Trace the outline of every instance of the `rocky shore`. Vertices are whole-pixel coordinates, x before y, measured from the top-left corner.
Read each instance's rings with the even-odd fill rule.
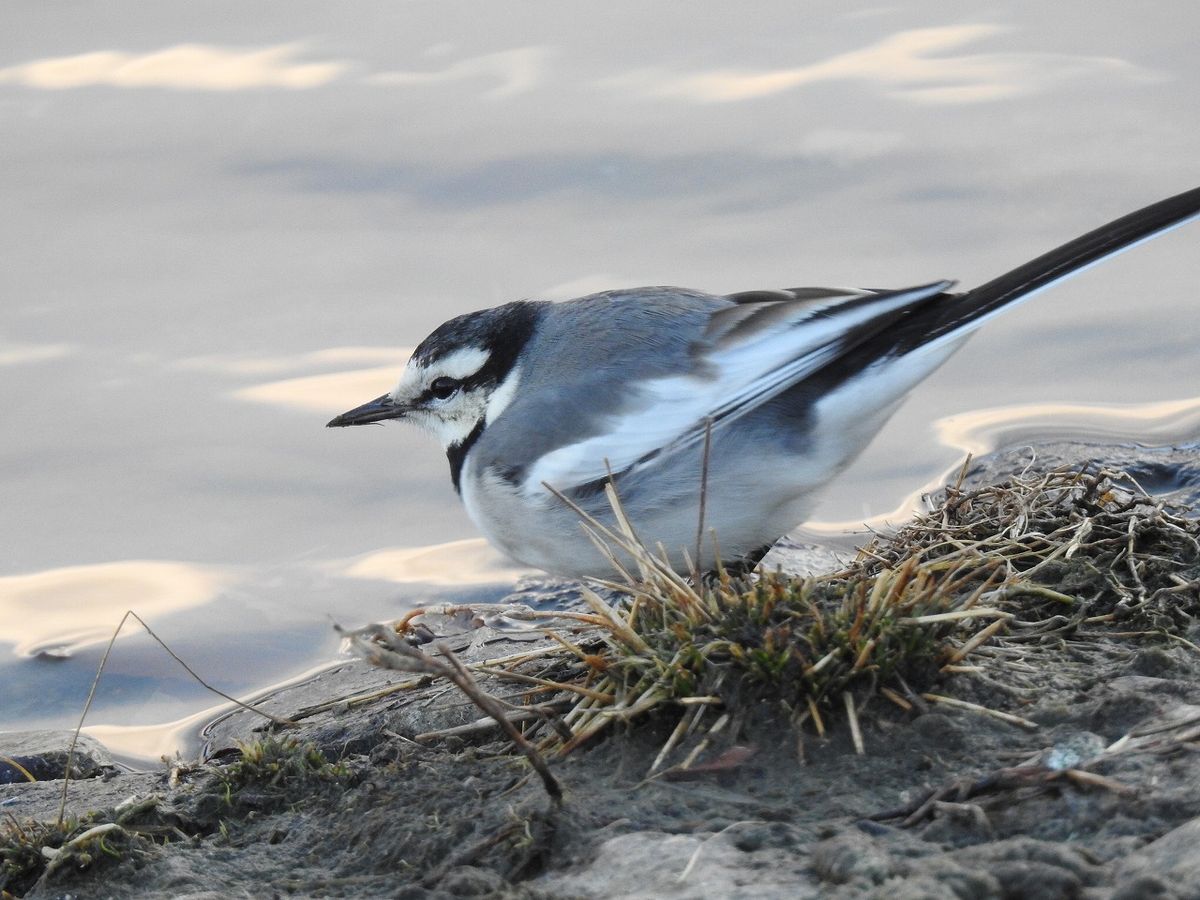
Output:
[[[1064,608],[1057,620],[1045,610],[1049,593],[1080,599],[1102,591],[1069,566],[1044,566],[1037,593],[1005,599],[1006,639],[943,669],[895,703],[877,691],[860,692],[852,720],[828,713],[821,728],[797,724],[776,705],[759,701],[742,710],[686,765],[655,766],[681,720],[659,713],[620,722],[569,754],[545,754],[562,798],[553,797],[510,741],[453,685],[425,674],[387,670],[357,659],[278,692],[258,706],[287,726],[240,709],[208,727],[206,761],[143,774],[119,771],[96,744],[85,744],[77,754],[61,827],[63,735],[0,736],[0,764],[15,783],[0,784],[0,888],[17,897],[663,897],[1112,898],[1200,896],[1200,565],[1200,547],[1193,538],[1160,571],[1140,570],[1154,600],[1130,613]],[[1154,497],[1197,508],[1200,481],[1197,448],[1039,446],[1036,466],[1097,462],[1127,470]],[[554,639],[501,614],[430,611],[421,624],[466,665],[508,659],[554,645]],[[1028,468],[1029,450],[1014,450],[974,465],[967,485],[991,483]],[[530,695],[528,687],[480,681],[491,694],[518,706]],[[559,711],[554,698],[540,700],[549,731]],[[560,631],[566,641],[584,642],[585,626]],[[1130,506],[1132,519],[1153,517],[1152,508]],[[1068,543],[1055,561],[1076,558]]]

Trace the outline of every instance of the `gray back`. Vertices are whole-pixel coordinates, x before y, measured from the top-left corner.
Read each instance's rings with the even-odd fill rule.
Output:
[[[597,434],[605,428],[608,417],[624,410],[635,398],[630,395],[629,384],[643,379],[688,372],[691,368],[690,346],[702,338],[712,311],[732,304],[725,298],[681,288],[657,287],[605,292],[549,306],[521,357],[521,382],[514,400],[501,416],[485,430],[473,454],[474,466],[485,467],[503,462],[505,478],[520,478],[520,468],[547,452]]]

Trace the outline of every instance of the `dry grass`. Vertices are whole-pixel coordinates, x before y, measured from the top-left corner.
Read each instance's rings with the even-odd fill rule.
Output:
[[[1092,473],[1067,469],[1018,478],[969,492],[950,487],[938,508],[918,518],[891,539],[875,541],[865,549],[859,565],[867,572],[884,571],[915,555],[930,562],[945,560],[948,565],[970,553],[1002,562],[1007,586],[1002,599],[1025,598],[1020,607],[1023,614],[1042,612],[1063,617],[1075,624],[1116,623],[1173,633],[1189,626],[1196,612],[1197,577],[1200,572],[1200,524],[1148,496],[1127,473],[1103,470]]]
[[[146,856],[153,852],[154,839],[165,840],[185,835],[164,836],[161,829],[140,828],[134,820],[141,807],[129,807],[105,813],[92,813],[80,820],[70,819],[57,823],[45,823],[5,816],[0,822],[0,898],[19,897],[36,886],[45,889],[58,877],[100,866],[132,856]]]
[[[734,578],[721,569],[710,578],[685,579],[674,572],[661,550],[644,547],[609,488],[618,527],[611,531],[592,519],[584,525],[610,556],[619,578],[582,589],[591,612],[563,614],[559,627],[546,630],[558,641],[555,649],[476,669],[477,674],[526,685],[528,703],[545,714],[522,715],[524,734],[543,753],[566,753],[617,724],[660,712],[679,717],[651,772],[688,743],[684,769],[715,739],[734,737],[746,715],[766,704],[787,714],[799,738],[809,728],[821,734],[843,717],[859,753],[865,747],[858,716],[865,700],[878,695],[905,709],[943,702],[1022,726],[1037,727],[1015,715],[928,691],[937,682],[998,665],[1020,669],[1020,656],[1102,627],[1110,634],[1181,636],[1200,610],[1200,526],[1150,498],[1122,473],[1057,470],[971,491],[951,486],[938,506],[891,536],[874,538],[843,571],[820,577],[797,578],[760,570],[754,578]],[[569,708],[551,707],[548,701],[569,699]],[[602,589],[619,598],[614,603],[599,596]],[[409,616],[399,630],[413,628],[415,616]]]

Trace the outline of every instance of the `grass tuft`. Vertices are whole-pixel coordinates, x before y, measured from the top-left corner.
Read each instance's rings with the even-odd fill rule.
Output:
[[[544,746],[566,752],[618,721],[667,705],[700,699],[728,710],[746,710],[757,704],[782,705],[796,725],[809,722],[821,732],[831,711],[843,709],[856,736],[858,726],[852,692],[876,693],[885,688],[904,702],[909,682],[926,683],[963,647],[951,637],[978,634],[1011,617],[978,601],[1001,580],[998,564],[985,556],[969,555],[950,565],[910,558],[893,568],[856,567],[834,576],[799,578],[762,570],[753,578],[732,578],[724,571],[694,587],[677,576],[666,561],[629,540],[620,549],[634,557],[639,576],[617,587],[625,598],[603,627],[602,678],[590,687],[614,699],[605,705],[584,698],[563,719],[572,728],[572,739],[549,738]],[[592,594],[593,608],[603,602]]]
[[[734,741],[745,717],[761,706],[784,710],[796,729],[801,754],[804,728],[822,734],[844,717],[857,752],[865,752],[860,716],[870,698],[880,696],[905,712],[936,702],[1030,729],[1037,726],[1018,716],[928,689],[964,672],[986,681],[986,670],[1020,682],[1020,657],[1050,650],[1101,627],[1110,635],[1181,640],[1200,613],[1200,524],[1154,501],[1124,472],[1059,469],[968,491],[954,484],[935,507],[890,536],[875,536],[842,571],[818,577],[795,577],[761,569],[751,577],[735,577],[722,568],[706,578],[678,576],[662,551],[645,547],[609,486],[616,527],[610,528],[584,515],[584,527],[613,563],[620,580],[598,582],[582,591],[591,613],[561,613],[563,623],[585,632],[568,640],[561,629],[547,629],[558,647],[516,657],[510,665],[467,666],[479,674],[525,685],[529,704],[524,736],[537,739],[539,752],[567,753],[618,723],[656,712],[675,710],[679,717],[651,772],[688,741],[693,745],[681,767],[688,767],[718,734]],[[420,614],[418,610],[397,627],[404,633]],[[616,595],[616,603],[599,596],[600,589]],[[701,727],[710,710],[713,724]]]
[[[76,822],[69,821],[60,826],[32,821],[20,821],[10,815],[0,822],[0,893],[20,896],[34,884],[45,868],[47,860],[43,853],[43,848],[59,848],[66,841],[69,834],[75,830]]]
[[[344,780],[350,773],[345,763],[330,763],[321,751],[313,745],[290,738],[269,737],[263,740],[239,745],[241,757],[230,765],[219,770],[219,778],[230,796],[248,789],[255,789],[286,794],[297,792],[301,787],[317,782],[334,782]]]
[[[127,828],[115,821],[107,820],[103,814],[93,814],[81,820],[68,819],[61,823],[43,823],[30,820],[22,822],[9,815],[0,824],[0,897],[18,897],[37,886],[46,884],[54,879],[89,870],[103,863],[117,861],[131,855],[144,855],[152,851],[152,840],[134,828]]]

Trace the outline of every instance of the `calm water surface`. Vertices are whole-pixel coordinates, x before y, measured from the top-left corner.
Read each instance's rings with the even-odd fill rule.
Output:
[[[564,298],[607,287],[669,283],[720,291],[805,284],[901,286],[949,276],[970,287],[1097,224],[1197,183],[1200,7],[1188,0],[1133,7],[1084,3],[839,4],[439,3],[109,3],[92,18],[87,7],[17,0],[6,4],[0,34],[0,606],[0,730],[71,724],[79,712],[104,642],[125,609],[132,609],[221,690],[242,695],[334,659],[339,649],[329,625],[392,618],[419,601],[499,597],[518,575],[481,545],[452,492],[441,452],[417,432],[398,427],[325,431],[328,417],[390,389],[412,344],[450,315],[522,297]],[[855,523],[891,513],[961,457],[1013,429],[1178,441],[1198,434],[1200,227],[1191,226],[1120,257],[996,321],[914,395],[857,465],[828,490],[817,522]],[[91,719],[116,746],[150,756],[180,740],[152,727],[185,719],[214,704],[143,633],[119,639]]]

